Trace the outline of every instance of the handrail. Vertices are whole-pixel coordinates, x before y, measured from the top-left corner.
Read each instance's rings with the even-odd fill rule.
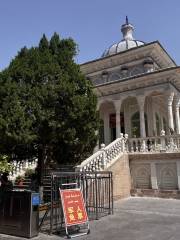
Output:
[[[179,152],[180,150],[180,134],[167,135],[163,134],[160,136],[156,136],[140,138],[129,138],[128,141],[128,151],[131,152]]]
[[[103,170],[107,165],[109,163],[118,156],[119,156],[119,154],[125,151],[125,143],[127,139],[127,136],[125,139],[122,134],[121,137],[115,140],[107,146],[106,146],[103,144],[101,144],[101,149],[85,160],[78,166],[77,166],[76,170],[81,171],[94,171]]]
[[[101,146],[101,149],[85,160],[78,166],[77,166],[76,170],[83,171],[100,171],[102,170],[117,157],[122,153],[126,152],[133,153],[137,153],[142,152],[140,153],[161,152],[180,152],[180,134],[169,135],[165,135],[165,134],[163,130],[161,136],[156,136],[140,138],[128,138],[128,136],[126,133],[123,138],[123,134],[120,134],[120,138],[118,138],[108,145],[106,147],[103,143]]]

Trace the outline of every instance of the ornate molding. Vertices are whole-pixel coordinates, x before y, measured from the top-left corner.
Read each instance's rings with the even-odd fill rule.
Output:
[[[170,160],[168,161],[176,160],[180,160],[180,153],[153,153],[149,154],[147,153],[145,154],[129,154],[129,160],[133,162],[134,161],[140,160],[140,161],[144,160],[142,161],[149,161],[153,159],[154,160]]]

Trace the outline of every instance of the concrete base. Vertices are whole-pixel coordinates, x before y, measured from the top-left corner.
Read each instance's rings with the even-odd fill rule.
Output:
[[[138,197],[152,197],[165,198],[180,199],[180,190],[163,190],[147,189],[131,189],[130,194],[131,192],[131,196]]]

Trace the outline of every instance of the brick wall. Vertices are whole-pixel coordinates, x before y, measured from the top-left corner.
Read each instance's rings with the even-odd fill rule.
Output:
[[[129,166],[129,159],[128,154],[123,154],[123,156],[119,157],[110,167],[105,170],[112,171],[113,175],[113,192],[114,200],[120,199],[121,198],[125,198],[130,196],[131,180]]]

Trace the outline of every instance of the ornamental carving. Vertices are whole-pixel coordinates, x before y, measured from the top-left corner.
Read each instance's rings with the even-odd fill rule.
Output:
[[[133,188],[146,189],[150,189],[151,187],[151,175],[150,164],[138,164],[136,165],[131,165],[130,170],[131,168],[131,175]]]
[[[161,189],[166,189],[168,190],[173,189],[177,189],[178,187],[177,178],[177,174],[176,165],[175,163],[171,164],[158,164],[160,163],[156,164],[157,168],[157,176],[158,188]]]

